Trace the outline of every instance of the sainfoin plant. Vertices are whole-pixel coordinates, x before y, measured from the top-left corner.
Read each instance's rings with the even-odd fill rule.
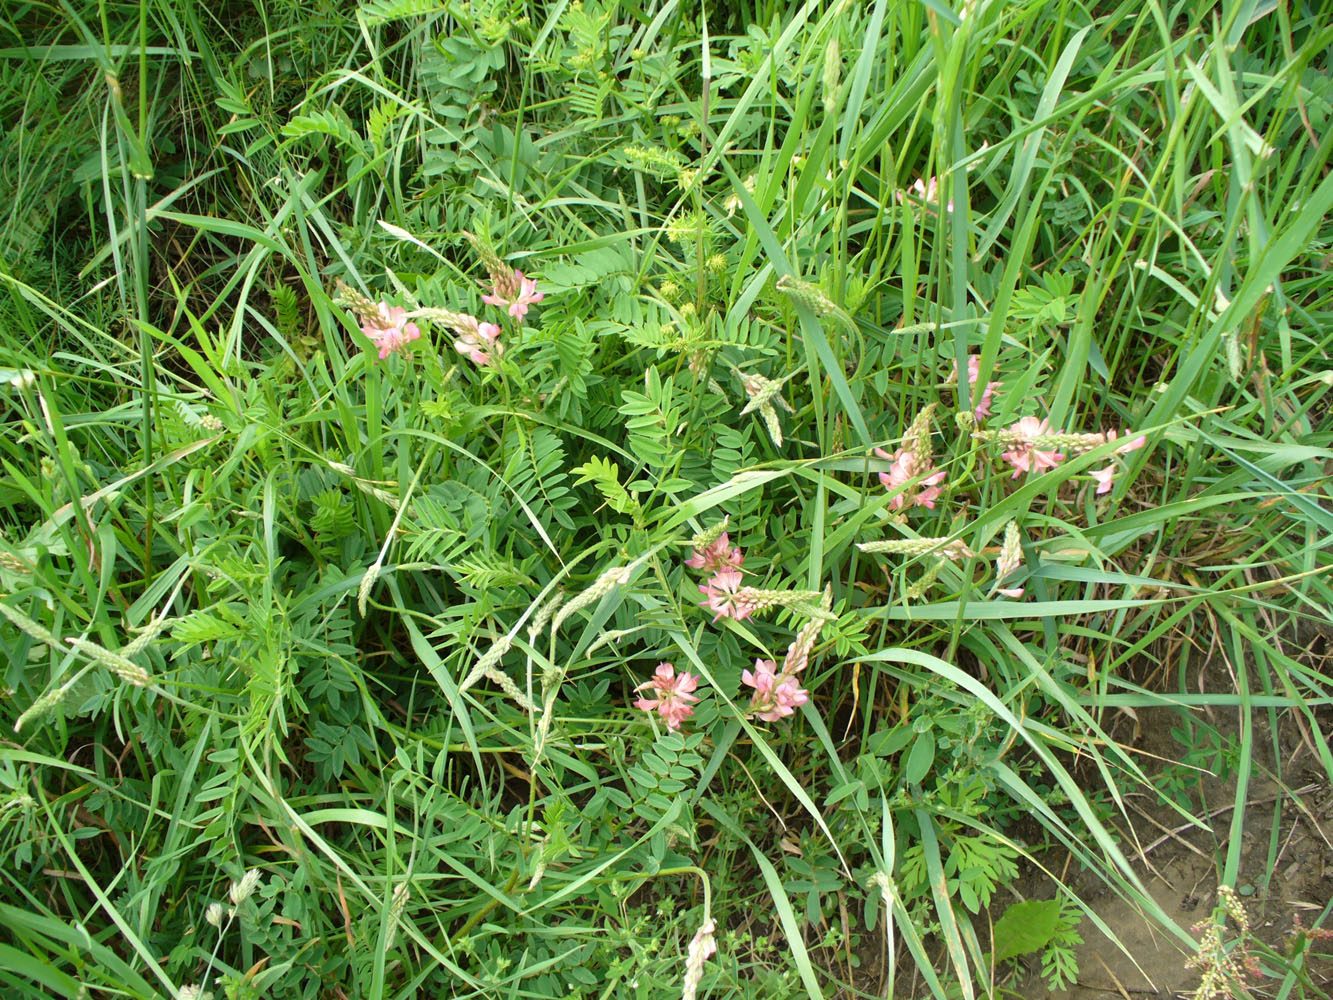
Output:
[[[4,996],[1033,997],[1079,980],[1079,944],[1126,952],[1102,904],[1125,899],[1178,951],[1178,990],[1317,996],[1328,909],[1304,912],[1286,947],[1261,942],[1236,894],[1269,891],[1241,837],[1255,802],[1310,816],[1290,761],[1333,780],[1320,653],[1329,606],[1330,116],[1328,26],[1304,4],[861,4],[359,3],[340,8],[227,0],[214,10],[150,0],[135,7],[6,10],[0,69],[8,221],[0,225],[0,646],[0,905]],[[1212,925],[1181,926],[1151,892],[1143,813],[1166,831],[1217,831]],[[1166,714],[1193,728],[1236,719],[1226,809],[1190,800],[1193,777],[1161,780],[1144,733]],[[1255,793],[1265,767],[1277,800]]]

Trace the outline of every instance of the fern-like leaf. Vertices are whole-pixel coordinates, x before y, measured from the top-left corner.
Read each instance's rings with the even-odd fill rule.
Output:
[[[639,514],[640,505],[637,499],[631,495],[619,481],[619,466],[609,459],[595,456],[583,465],[570,470],[580,476],[575,481],[575,485],[592,482],[612,509],[620,513]]]

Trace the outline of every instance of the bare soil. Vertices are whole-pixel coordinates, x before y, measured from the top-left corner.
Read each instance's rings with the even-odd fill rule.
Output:
[[[1253,936],[1280,955],[1288,951],[1296,921],[1311,927],[1333,898],[1333,792],[1313,748],[1307,726],[1292,713],[1280,716],[1276,742],[1265,720],[1255,721],[1253,771],[1247,787],[1239,871],[1235,886],[1248,915]],[[1233,775],[1227,780],[1201,772],[1192,784],[1193,814],[1204,822],[1204,828],[1192,826],[1168,806],[1141,794],[1130,799],[1130,823],[1122,825],[1122,846],[1153,898],[1176,923],[1187,929],[1209,917],[1216,904],[1229,845],[1237,785]],[[1193,997],[1200,982],[1200,971],[1187,965],[1191,952],[1161,930],[1134,905],[1091,883],[1084,897],[1120,941],[1120,948],[1085,919],[1077,985],[1064,991],[1049,994],[1036,976],[1030,978],[1022,995],[1060,1000],[1092,1000]],[[1132,742],[1155,765],[1144,769],[1155,774],[1179,761],[1185,750],[1170,733],[1180,716],[1167,708],[1139,712]],[[1333,962],[1311,962],[1304,994],[1294,989],[1290,997],[1333,996]],[[1238,730],[1236,710],[1215,710],[1202,714],[1225,738],[1235,739]],[[1275,996],[1282,980],[1270,976],[1276,965],[1255,951],[1270,975],[1250,982],[1253,996]],[[1332,719],[1320,719],[1326,740],[1333,732]]]

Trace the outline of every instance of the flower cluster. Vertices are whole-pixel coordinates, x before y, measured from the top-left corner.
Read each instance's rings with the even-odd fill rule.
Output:
[[[1012,478],[1018,478],[1026,473],[1038,473],[1055,467],[1067,457],[1057,450],[1041,448],[1041,441],[1050,436],[1049,421],[1026,415],[1009,428],[1010,448],[1001,454],[1001,458],[1012,466],[1014,470]]]
[[[973,416],[976,421],[980,422],[990,415],[994,394],[1003,384],[998,381],[988,381],[979,399],[974,391],[970,397],[974,405]],[[967,378],[969,386],[976,387],[980,372],[980,355],[969,355],[967,360],[968,368]],[[953,378],[958,381],[958,368],[955,360]]]
[[[685,565],[709,575],[709,579],[699,586],[707,607],[714,612],[715,620],[726,617],[741,621],[747,618],[757,609],[748,592],[754,589],[743,586],[742,568],[745,553],[737,546],[732,546],[725,528],[727,523],[725,519],[710,530],[702,532],[692,540],[693,554],[685,560]]]
[[[544,293],[538,291],[536,279],[528,278],[520,270],[508,268],[488,246],[473,238],[473,242],[489,274],[491,292],[482,295],[483,304],[505,308],[510,317],[519,323],[523,323],[530,305],[543,301]],[[492,366],[503,353],[503,346],[498,340],[502,330],[497,324],[485,322],[466,314],[456,314],[451,327],[458,338],[454,344],[455,350],[467,357],[480,367]]]
[[[653,677],[637,687],[636,691],[650,690],[654,697],[642,696],[634,702],[635,707],[648,712],[656,711],[670,730],[679,729],[683,721],[692,715],[699,697],[693,693],[698,688],[698,678],[686,670],[677,674],[674,665],[669,662],[661,662],[657,667]]]
[[[913,504],[933,510],[936,501],[942,492],[941,484],[946,476],[942,470],[926,467],[917,453],[907,448],[900,448],[891,454],[880,448],[875,448],[873,454],[891,463],[889,470],[878,474],[881,484],[894,493],[889,503],[896,511]]]
[[[746,670],[742,672],[742,682],[755,690],[751,700],[750,714],[764,721],[773,722],[794,713],[796,708],[808,702],[808,692],[802,688],[796,676],[785,672],[778,673],[775,660],[756,659],[754,671]]]
[[[742,549],[730,545],[728,534],[724,531],[716,538],[695,551],[685,562],[686,566],[693,569],[701,569],[706,573],[713,574],[726,570],[740,570],[744,560]]]
[[[809,618],[788,649],[780,669],[775,660],[756,659],[754,669],[742,671],[742,683],[752,689],[748,715],[771,723],[790,715],[809,700],[809,692],[802,687],[800,677],[810,660],[816,642],[825,622],[833,618],[831,589],[816,591],[768,590],[744,586],[742,572],[744,552],[730,543],[724,520],[691,540],[692,553],[685,561],[686,566],[712,575],[699,588],[706,598],[706,606],[715,613],[715,621],[725,616],[739,621],[768,608],[784,606]],[[670,729],[677,729],[694,711],[698,678],[687,672],[677,673],[672,663],[659,663],[653,678],[637,687],[636,691],[649,692],[635,701],[635,708],[658,714]]]
[[[473,246],[488,274],[490,285],[490,292],[481,296],[484,304],[506,308],[509,316],[521,324],[524,320],[531,304],[541,303],[545,294],[537,290],[536,280],[528,278],[523,272],[506,265],[487,241],[469,233],[463,233]]]
[[[499,340],[502,330],[498,325],[481,321],[469,314],[434,308],[421,308],[414,315],[445,326],[455,337],[453,346],[457,352],[463,355],[480,367],[495,366],[504,352],[504,346]]]
[[[747,670],[742,672],[742,683],[754,689],[751,697],[750,714],[763,721],[772,722],[793,714],[797,708],[809,701],[809,692],[800,685],[800,675],[805,669],[826,618],[821,615],[808,622],[789,647],[780,670],[774,660],[756,659],[754,671]],[[826,613],[831,605],[831,592],[825,590],[820,610]]]
[[[833,589],[825,589],[821,596],[818,614],[808,621],[786,650],[781,669],[771,660],[754,660],[754,670],[741,672],[741,683],[755,690],[750,697],[750,715],[769,723],[784,719],[810,700],[810,692],[801,687],[801,674],[810,662],[810,657],[833,603]]]
[[[456,338],[454,349],[480,367],[492,366],[504,352],[504,346],[499,340],[502,330],[497,324],[480,321],[475,317],[468,314],[440,311],[432,315],[452,331]]]
[[[944,471],[933,467],[930,430],[930,420],[935,404],[930,404],[920,412],[908,429],[901,447],[891,454],[879,447],[874,450],[875,456],[891,462],[889,470],[878,474],[881,483],[893,493],[889,503],[896,511],[914,505],[932,509],[941,494],[945,475]]]
[[[488,305],[505,307],[512,318],[520,322],[524,320],[531,304],[540,303],[544,297],[544,293],[537,290],[536,280],[526,277],[521,270],[491,272],[491,293],[482,295],[482,301]]]
[[[339,279],[335,284],[334,301],[346,306],[356,317],[362,331],[377,349],[379,359],[384,361],[389,355],[405,349],[407,345],[421,337],[420,327],[410,317],[403,307],[390,305],[387,301],[376,302],[347,285]]]
[[[421,332],[417,324],[409,320],[405,309],[400,306],[391,306],[384,302],[376,303],[374,312],[368,315],[362,315],[361,331],[374,343],[378,350],[378,358],[382,360],[406,347],[410,343],[420,338]]]
[[[1113,451],[1118,457],[1145,446],[1146,437],[1112,429],[1104,432],[1082,434],[1053,431],[1047,420],[1031,416],[1025,416],[1005,430],[996,432],[986,431],[976,433],[979,438],[996,440],[1008,446],[1000,457],[1014,469],[1012,478],[1016,479],[1025,474],[1036,474],[1055,467],[1071,455],[1084,453],[1116,441],[1124,441]],[[1098,484],[1097,495],[1105,494],[1111,489],[1116,469],[1115,462],[1091,473]]]
[[[748,600],[744,594],[743,578],[739,570],[727,568],[718,571],[705,583],[699,585],[699,589],[704,596],[706,605],[714,614],[714,622],[725,617],[741,621],[749,617],[755,610],[753,603]]]
[[[377,303],[339,281],[336,298],[356,315],[364,333],[376,347],[381,360],[404,349],[422,335],[413,318],[422,318],[441,323],[454,334],[454,349],[480,367],[494,367],[504,352],[499,325],[481,320],[473,315],[435,308],[420,308],[409,314],[405,308],[382,301]],[[530,306],[543,300],[545,294],[538,291],[536,279],[528,278],[519,270],[506,268],[494,252],[474,239],[490,277],[490,292],[481,297],[485,304],[506,307],[509,316],[521,324]]]
[[[821,598],[820,592],[765,589],[745,585],[741,568],[745,556],[739,547],[732,547],[725,531],[717,528],[697,536],[693,543],[694,553],[684,563],[691,568],[700,569],[712,575],[698,587],[705,599],[704,605],[714,613],[714,622],[726,618],[742,621],[760,612],[777,607],[783,607],[809,613]]]

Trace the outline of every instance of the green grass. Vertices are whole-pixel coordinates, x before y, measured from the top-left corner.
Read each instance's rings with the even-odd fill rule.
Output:
[[[667,996],[681,992],[691,938],[711,918],[718,950],[703,966],[700,996],[1023,996],[1023,966],[1067,983],[1078,937],[1106,925],[1068,873],[1087,870],[1190,950],[1196,939],[1146,896],[1126,796],[1148,791],[1192,819],[1191,781],[1158,779],[1114,724],[1125,712],[1167,706],[1236,716],[1235,806],[1216,884],[1266,883],[1240,866],[1250,789],[1284,718],[1296,718],[1328,779],[1330,683],[1317,654],[1329,622],[1333,197],[1333,30],[1317,3],[1077,3],[859,4],[150,3],[9,7],[0,21],[0,191],[10,209],[0,227],[0,613],[0,722],[0,979],[6,996],[170,996],[198,984],[220,997]],[[811,700],[776,723],[751,716],[741,671],[782,653],[818,611],[808,599],[738,622],[702,610],[688,543],[724,518],[755,587],[830,593],[832,609],[802,678]],[[969,417],[986,380],[1002,381],[984,430],[1038,415],[1069,434],[1132,428],[1148,446],[1116,459],[1109,444],[1017,481]],[[504,362],[477,369],[441,322],[420,318],[423,338],[383,362],[334,288],[338,281],[376,301],[503,321]],[[930,444],[948,485],[936,506],[897,509],[877,477],[919,413],[933,405]],[[545,297],[520,325],[479,301],[486,268],[468,233],[538,280]],[[698,675],[701,700],[679,734],[631,703],[660,660]],[[1266,956],[1256,995],[1315,996],[1317,936]],[[1021,599],[998,595],[994,564],[1011,522],[1019,527]],[[861,551],[866,542],[936,538],[967,547],[961,558]],[[770,413],[746,408],[742,375],[784,380]],[[1045,870],[1047,905],[1019,909],[1018,876]],[[1089,474],[1111,460],[1121,471],[1104,497]],[[948,379],[979,355],[977,387]],[[1291,817],[1305,805],[1289,790],[1273,812]]]

